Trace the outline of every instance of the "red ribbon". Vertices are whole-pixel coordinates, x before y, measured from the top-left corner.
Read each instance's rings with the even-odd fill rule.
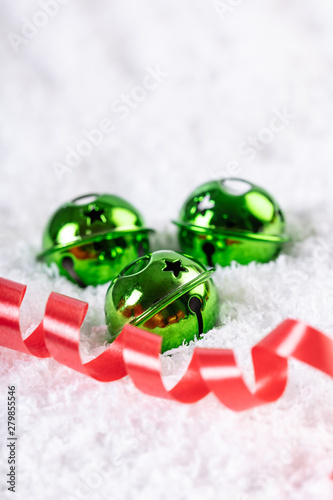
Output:
[[[160,359],[161,337],[135,327],[127,325],[116,340],[100,355],[90,362],[83,364],[79,352],[80,329],[88,309],[88,304],[78,300],[52,292],[48,300],[43,320],[27,339],[23,340],[19,323],[20,308],[26,289],[24,285],[0,278],[0,345],[42,358],[52,357],[59,362],[77,371],[100,381],[107,382],[120,379],[128,374],[138,389],[147,394],[186,403],[197,402],[211,392],[226,406],[235,411],[241,411],[275,401],[281,396],[286,386],[288,375],[288,358],[292,357],[322,371],[333,378],[333,341],[325,335],[302,321],[287,319],[251,349],[256,383],[254,392],[250,391],[245,383],[240,369],[237,365],[233,351],[229,349],[215,349],[195,348],[190,364],[184,376],[171,391],[166,391],[162,380]]]

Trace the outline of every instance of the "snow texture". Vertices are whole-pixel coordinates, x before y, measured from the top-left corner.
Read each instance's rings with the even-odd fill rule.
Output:
[[[250,386],[254,381],[249,349],[286,317],[301,318],[333,337],[332,155],[333,91],[333,3],[329,0],[213,1],[193,0],[67,0],[2,0],[0,8],[1,43],[1,115],[0,276],[28,284],[28,291],[22,307],[22,328],[25,332],[40,321],[49,294],[52,290],[90,302],[90,307],[81,342],[82,353],[86,358],[103,350],[103,306],[107,285],[82,290],[35,261],[46,220],[60,204],[84,193],[105,191],[125,197],[141,210],[149,226],[157,229],[152,248],[179,248],[172,223],[188,193],[206,180],[235,175],[255,182],[272,192],[284,209],[292,239],[275,263],[219,268],[215,278],[221,301],[219,325],[195,344],[204,347],[233,347]],[[237,415],[224,407],[211,394],[198,404],[187,406],[146,396],[137,390],[129,378],[109,384],[98,383],[50,360],[40,360],[1,348],[0,353],[0,467],[1,499],[40,500],[78,499],[147,500],[179,499],[268,500],[327,500],[333,497],[331,474],[333,467],[333,382],[326,376],[296,361],[290,362],[290,377],[285,395],[276,403]],[[7,385],[18,385],[18,478],[16,495],[7,490],[6,408]],[[194,342],[162,357],[166,386],[171,387],[182,375],[193,353]],[[96,146],[81,146],[81,156],[60,172],[69,150],[85,139],[84,133],[102,125],[110,127]],[[143,82],[150,84],[152,90],[137,89]],[[260,137],[255,148],[250,143],[254,137]],[[124,104],[125,94],[130,94],[130,104]]]

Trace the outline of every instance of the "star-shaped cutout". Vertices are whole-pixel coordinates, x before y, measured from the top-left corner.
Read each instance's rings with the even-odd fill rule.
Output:
[[[171,271],[177,279],[181,272],[188,272],[188,269],[184,268],[182,265],[181,260],[174,261],[174,262],[168,260],[164,260],[166,265],[163,269],[163,271]]]
[[[106,221],[105,215],[105,211],[102,209],[97,208],[94,206],[87,211],[83,212],[85,216],[89,218],[90,222],[90,225],[97,221],[104,222]]]
[[[205,215],[206,211],[214,207],[215,206],[215,202],[212,200],[211,199],[209,194],[207,194],[197,205],[197,212],[203,214],[201,215]]]

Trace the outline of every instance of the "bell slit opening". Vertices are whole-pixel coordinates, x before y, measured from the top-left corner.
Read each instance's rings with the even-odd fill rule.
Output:
[[[196,315],[198,323],[198,331],[199,337],[203,332],[203,320],[201,311],[202,303],[202,302],[199,297],[195,296],[192,296],[189,301],[189,307],[192,312]]]
[[[207,263],[210,267],[214,267],[212,257],[215,251],[215,249],[214,245],[210,242],[205,242],[202,248],[205,254],[207,259]]]
[[[74,263],[72,259],[72,258],[67,256],[62,259],[62,265],[63,267],[72,279],[82,288],[86,288],[86,286],[79,277],[74,269]]]

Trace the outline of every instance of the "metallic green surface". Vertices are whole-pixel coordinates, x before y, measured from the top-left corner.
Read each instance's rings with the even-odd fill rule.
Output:
[[[59,267],[60,273],[81,286],[96,285],[110,281],[130,262],[149,251],[149,245],[148,234],[150,230],[145,228],[143,219],[136,209],[126,201],[119,197],[107,194],[83,196],[61,206],[51,218],[45,230],[43,238],[43,251],[38,258],[45,261],[49,265],[54,263]]]
[[[267,262],[276,257],[279,253],[283,243],[290,239],[284,234],[285,224],[283,213],[274,199],[263,189],[244,180],[231,178],[218,181],[211,181],[197,188],[188,198],[182,207],[179,219],[175,224],[179,227],[179,240],[183,252],[196,258],[205,264],[211,266],[218,264],[226,266],[235,261],[241,264],[247,264],[252,261]]]
[[[140,258],[130,264],[112,281],[106,295],[105,306],[105,313],[111,342],[115,339],[125,324],[129,323],[159,335],[163,337],[162,352],[179,346],[205,333],[215,326],[218,314],[218,298],[215,286],[210,277],[213,271],[207,271],[204,266],[195,260],[177,252],[161,250]]]

